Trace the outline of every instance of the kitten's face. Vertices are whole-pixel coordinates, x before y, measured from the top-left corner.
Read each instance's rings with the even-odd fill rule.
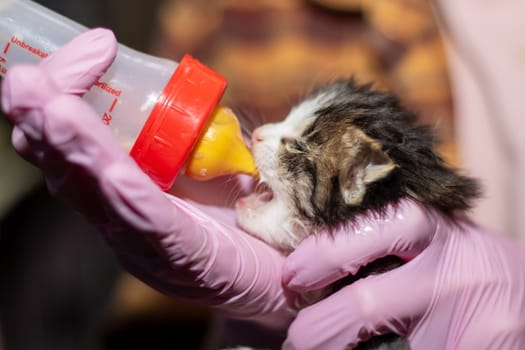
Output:
[[[388,203],[395,203],[402,198],[409,198],[438,209],[447,215],[454,216],[454,212],[468,209],[480,193],[479,185],[474,180],[459,174],[448,166],[433,148],[435,137],[431,129],[417,124],[415,114],[405,110],[395,97],[379,91],[374,91],[368,86],[359,86],[351,79],[336,81],[321,88],[293,109],[283,122],[265,125],[255,130],[252,136],[255,160],[260,172],[261,180],[270,190],[256,193],[238,201],[236,206],[238,222],[241,227],[267,242],[285,250],[293,249],[305,236],[315,232],[318,227],[333,227],[353,219],[357,214],[370,210],[381,212]]]
[[[356,206],[360,204],[369,184],[386,176],[395,166],[388,156],[381,151],[381,146],[351,124],[351,118],[343,118],[327,115],[319,116],[319,111],[332,104],[341,97],[336,89],[319,92],[292,109],[286,119],[282,122],[265,125],[255,130],[252,136],[252,149],[262,182],[268,185],[272,193],[255,194],[238,202],[239,222],[246,229],[259,236],[266,234],[257,231],[267,230],[266,237],[262,239],[278,245],[293,247],[311,231],[312,227],[324,224],[331,225],[330,212],[342,206]],[[265,222],[258,222],[262,217]]]

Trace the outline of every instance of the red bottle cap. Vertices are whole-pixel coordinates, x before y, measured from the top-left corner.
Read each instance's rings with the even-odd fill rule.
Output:
[[[226,87],[226,79],[190,56],[185,54],[154,107],[132,148],[130,154],[146,174],[150,176],[164,191],[171,187],[202,131],[208,118],[219,101]]]

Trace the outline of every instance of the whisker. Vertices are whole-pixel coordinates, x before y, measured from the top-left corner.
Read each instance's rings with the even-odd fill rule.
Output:
[[[250,136],[255,129],[260,126],[264,124],[264,118],[260,111],[249,107],[245,105],[243,106],[237,106],[234,111],[239,121],[241,126],[241,130],[244,136]]]
[[[240,196],[241,192],[241,190],[237,184],[235,182],[234,184],[230,186],[230,184],[234,182],[234,180],[236,180],[235,176],[229,176],[225,183],[227,189],[228,187],[228,191],[225,195],[225,196],[227,203],[232,204],[234,203],[236,199]]]

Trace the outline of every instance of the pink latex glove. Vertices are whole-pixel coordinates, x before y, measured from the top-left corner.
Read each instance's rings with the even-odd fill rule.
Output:
[[[78,95],[84,94],[113,61],[117,48],[115,38],[110,31],[99,29],[84,33],[36,66],[20,66],[10,69],[3,84],[2,106],[15,126],[12,138],[13,145],[20,154],[41,169],[51,192],[75,207],[97,225],[121,262],[130,272],[161,292],[187,300],[214,306],[236,317],[253,319],[277,327],[285,327],[291,318],[286,309],[287,304],[281,284],[283,257],[275,250],[237,229],[233,209],[204,206],[163,193],[137,166],[91,109]]]
[[[397,255],[408,261],[403,266],[383,274],[370,276],[342,289],[328,298],[301,311],[290,327],[284,349],[343,349],[373,335],[394,332],[407,337],[412,349],[525,349],[525,248],[464,220],[455,225],[436,212],[408,201],[400,204],[398,209],[390,208],[385,217],[362,219],[353,231],[337,232],[334,237],[323,235],[308,238],[289,257],[284,268],[284,279],[288,287],[301,292],[322,287],[348,274],[353,274],[362,266],[382,256]]]

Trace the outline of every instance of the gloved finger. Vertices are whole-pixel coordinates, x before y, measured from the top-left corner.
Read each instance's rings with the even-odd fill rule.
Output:
[[[33,154],[38,156],[37,165],[43,169],[50,189],[56,193],[65,188],[74,187],[82,180],[70,177],[72,167],[81,168],[94,179],[102,178],[107,167],[125,163],[123,172],[136,178],[141,178],[145,187],[150,188],[150,181],[132,160],[116,140],[109,129],[103,125],[90,107],[77,96],[61,94],[46,72],[39,67],[29,66],[19,66],[12,69],[6,77],[4,84],[3,104],[9,117],[24,134]],[[159,195],[160,203],[167,205],[164,197]]]
[[[12,68],[4,79],[2,89],[2,106],[8,118],[14,125],[12,136],[12,142],[15,149],[20,155],[38,167],[40,166],[40,160],[43,156],[43,150],[39,147],[32,147],[42,141],[42,135],[43,119],[41,111],[41,107],[60,93],[54,83],[44,75],[44,73],[37,67],[29,65],[20,65]]]
[[[13,114],[18,115],[17,108],[27,109],[40,107],[47,101],[58,93],[84,93],[100,76],[112,62],[116,53],[116,44],[115,39],[111,31],[101,29],[97,29],[82,34],[40,62],[40,69],[27,65],[19,65],[11,68],[4,79],[2,91],[2,107],[8,115]],[[43,76],[41,70],[46,71],[48,79]],[[32,84],[39,88],[27,89]]]
[[[428,308],[432,299],[434,282],[431,277],[420,279],[417,288],[408,281],[413,281],[414,268],[418,269],[418,265],[409,263],[394,270],[378,275],[370,276],[340,290],[327,298],[300,311],[298,315],[288,330],[288,336],[283,346],[285,350],[298,349],[345,349],[349,346],[354,348],[359,342],[364,341],[375,335],[394,333],[402,335],[406,335],[413,320],[423,315]]]
[[[11,136],[11,141],[13,146],[17,153],[27,161],[35,165],[39,164],[38,163],[38,156],[33,152],[29,143],[22,130],[16,126],[14,126]]]
[[[98,151],[108,156],[109,152],[102,152],[103,148],[118,152],[121,148],[117,147],[118,143],[107,128],[99,122],[98,118],[90,107],[77,96],[61,94],[52,80],[41,68],[33,66],[18,66],[12,68],[6,77],[4,82],[2,100],[3,107],[9,118],[16,126],[18,136],[15,140],[18,147],[22,147],[27,151],[28,146],[32,148],[33,152],[55,150],[70,154],[81,151],[80,153],[93,152],[99,157]],[[93,157],[83,157],[84,161],[96,161]],[[25,141],[21,139],[20,132],[24,133]]]
[[[64,184],[68,182],[75,184],[76,178],[60,178],[61,174],[57,174],[55,169],[62,169],[66,170],[68,166],[78,167],[91,176],[100,186],[108,201],[121,218],[136,229],[152,230],[155,226],[157,230],[161,230],[167,226],[158,222],[159,218],[173,219],[172,213],[166,212],[163,208],[170,207],[169,203],[160,190],[141,170],[117,141],[111,131],[99,121],[94,111],[83,101],[79,97],[71,95],[62,95],[48,103],[43,110],[45,118],[43,131],[48,145],[54,152],[60,154],[66,164],[62,166],[58,166],[52,162],[43,165],[44,173],[52,174]],[[71,111],[75,113],[74,118]]]
[[[176,211],[171,215],[176,217],[176,233],[163,240],[173,248],[166,251],[169,260],[173,265],[173,271],[177,271],[175,278],[179,281],[191,274],[188,280],[193,286],[200,285],[202,290],[188,289],[188,300],[204,293],[208,294],[206,303],[218,306],[232,316],[256,318],[271,327],[280,327],[289,323],[292,315],[288,310],[288,302],[281,283],[281,276],[283,257],[279,252],[258,239],[247,234],[236,227],[234,219],[234,210],[200,205],[189,201],[184,201],[176,197],[168,196]],[[163,284],[170,283],[170,277],[165,274]],[[192,270],[177,268],[181,266],[192,266]],[[213,297],[209,298],[211,288]]]
[[[30,133],[34,139],[40,138],[41,119],[38,115],[34,115],[29,113],[33,110],[41,108],[50,100],[60,94],[57,85],[39,68],[31,65],[19,65],[10,69],[3,81],[2,90],[2,108],[12,123],[19,126],[24,119],[32,119],[24,133]],[[29,125],[33,128],[29,130]]]
[[[81,34],[41,61],[39,66],[47,72],[61,92],[80,95],[85,93],[94,84],[113,62],[117,51],[117,42],[113,33],[108,29],[97,28]]]
[[[371,215],[357,219],[355,224],[340,229],[332,235],[323,233],[305,239],[294,252],[290,254],[285,263],[283,274],[283,282],[288,288],[300,292],[322,288],[349,274],[354,274],[362,267],[382,257],[393,255],[397,256],[406,261],[418,255],[422,250],[426,248],[432,239],[436,224],[431,213],[412,201],[403,201],[395,207],[390,207],[384,215]],[[316,264],[310,263],[315,258]]]

